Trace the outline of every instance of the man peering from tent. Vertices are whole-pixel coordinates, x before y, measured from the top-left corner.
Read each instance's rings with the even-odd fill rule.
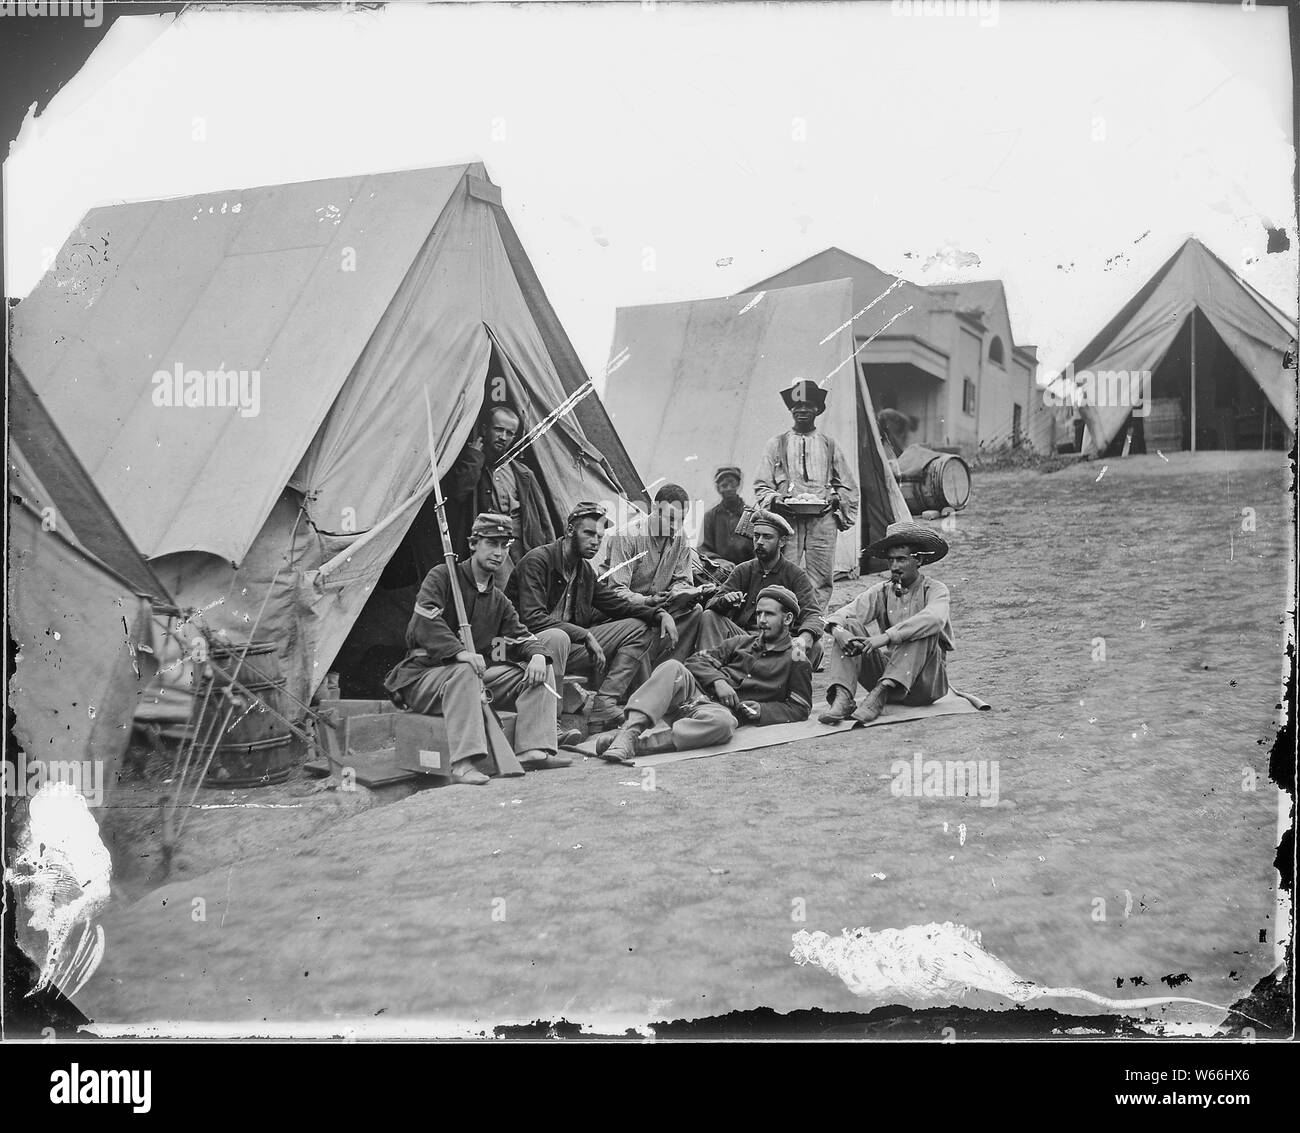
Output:
[[[396,703],[412,711],[445,717],[453,762],[453,778],[456,782],[482,784],[488,779],[469,762],[489,753],[480,689],[487,688],[496,707],[514,710],[517,714],[515,748],[525,770],[569,766],[571,759],[558,755],[555,700],[545,686],[554,687],[550,660],[542,642],[522,624],[514,607],[495,583],[495,576],[508,553],[513,528],[507,516],[487,513],[477,516],[470,533],[471,557],[455,566],[475,649],[473,653],[463,650],[447,562],[432,567],[421,586],[406,634],[407,656],[387,676],[384,683]]]
[[[691,549],[683,528],[691,497],[677,484],[664,484],[655,494],[652,511],[629,522],[623,531],[610,535],[600,556],[600,572],[607,577],[615,593],[636,607],[656,610],[661,630],[653,641],[648,660],[652,665],[670,653],[680,659],[695,651],[702,611],[700,604],[703,588],[692,585]]]
[[[713,649],[694,654],[685,663],[669,658],[656,667],[650,679],[629,698],[621,729],[596,739],[596,753],[610,762],[630,762],[631,756],[702,747],[729,742],[737,726],[752,724],[761,726],[805,720],[811,711],[812,669],[808,661],[792,657],[790,627],[799,607],[796,596],[783,586],[768,586],[759,595],[756,613],[757,632],[729,638]],[[671,723],[670,731],[644,735],[647,729],[663,721]]]
[[[497,586],[504,587],[512,570],[527,551],[550,542],[556,537],[536,476],[520,459],[502,463],[501,459],[515,442],[520,432],[520,415],[508,405],[499,405],[490,410],[460,454],[443,481],[453,545],[457,549],[467,546],[472,518],[482,512],[507,515],[511,521],[512,541],[509,553],[497,574]]]
[[[722,466],[715,471],[714,482],[721,500],[707,511],[704,517],[698,548],[700,554],[709,556],[726,571],[753,557],[753,540],[749,536],[736,534],[736,528],[746,505],[739,491],[742,480],[741,468],[735,466]]]
[[[888,700],[916,706],[932,703],[947,694],[946,653],[953,648],[949,593],[945,584],[920,573],[920,565],[942,559],[949,549],[945,540],[927,527],[912,523],[892,523],[885,537],[867,548],[872,557],[888,558],[892,578],[875,584],[825,620],[832,641],[828,654],[830,708],[818,716],[821,723],[839,723],[850,717],[862,724],[877,719]],[[853,699],[858,682],[869,691],[860,708]]]
[[[795,534],[787,540],[783,554],[796,563],[802,561],[816,591],[821,612],[827,611],[833,590],[835,552],[838,533],[851,527],[858,514],[858,493],[852,465],[836,441],[817,430],[814,422],[826,409],[827,391],[809,379],[798,379],[780,394],[792,415],[793,428],[768,440],[753,483],[757,507],[781,513],[790,523]],[[816,514],[795,514],[786,507],[791,498],[806,495],[824,502],[822,510]]]
[[[723,584],[721,593],[708,602],[700,623],[699,649],[712,649],[730,637],[755,631],[759,595],[767,587],[775,585],[784,587],[795,595],[798,605],[791,627],[793,652],[796,659],[808,659],[815,668],[822,656],[821,638],[823,622],[818,599],[807,573],[783,554],[782,545],[794,533],[790,523],[780,516],[759,510],[752,521],[755,556],[734,568]]]
[[[574,507],[567,518],[565,534],[558,540],[524,554],[507,584],[507,592],[525,625],[542,640],[553,660],[557,681],[570,671],[587,672],[598,694],[587,724],[596,731],[619,719],[622,703],[633,684],[639,668],[652,645],[652,625],[663,621],[656,606],[634,605],[606,580],[599,579],[590,562],[596,556],[609,521],[602,505],[584,501]],[[586,653],[573,658],[573,647],[581,645]]]

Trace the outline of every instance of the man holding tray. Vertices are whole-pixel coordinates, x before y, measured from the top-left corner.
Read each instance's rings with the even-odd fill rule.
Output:
[[[792,416],[793,428],[768,440],[753,483],[757,506],[785,517],[795,532],[785,541],[784,555],[794,563],[802,563],[813,584],[823,614],[827,611],[833,588],[835,550],[838,533],[852,526],[858,514],[858,493],[852,463],[834,440],[817,430],[814,422],[826,409],[827,391],[808,379],[798,379],[780,394]]]

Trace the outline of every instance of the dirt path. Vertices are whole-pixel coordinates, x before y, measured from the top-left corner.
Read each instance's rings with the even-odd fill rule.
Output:
[[[1228,1004],[1273,967],[1276,792],[1266,776],[1280,686],[1288,564],[1289,467],[1275,453],[1136,458],[1053,473],[979,476],[973,509],[959,520],[950,557],[933,570],[954,592],[953,681],[993,702],[996,710],[657,769],[653,791],[632,770],[593,763],[476,788],[439,789],[337,820],[320,834],[109,908],[106,959],[78,1003],[98,1021],[313,1021],[410,1017],[481,1025],[562,1017],[579,1022],[689,1018],[748,1008],[869,1010],[829,975],[788,959],[792,931],[952,920],[983,932],[985,946],[1025,978],[1119,996],[1162,995],[1170,976],[1181,994]],[[894,798],[890,763],[920,750],[926,758],[998,760],[1000,805],[983,808],[975,798]],[[1242,507],[1255,508],[1255,532],[1242,531]]]

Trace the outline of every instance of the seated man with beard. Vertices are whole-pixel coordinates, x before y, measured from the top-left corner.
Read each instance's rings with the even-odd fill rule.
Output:
[[[752,520],[755,557],[735,567],[722,585],[722,592],[707,603],[698,634],[698,648],[702,650],[713,648],[727,638],[755,630],[758,596],[764,588],[773,585],[785,587],[797,597],[798,605],[791,629],[795,659],[808,659],[815,668],[821,658],[822,615],[812,583],[806,572],[783,554],[783,541],[794,533],[791,524],[774,513],[759,511]]]
[[[526,627],[539,637],[553,663],[557,682],[562,682],[567,671],[587,672],[598,695],[587,722],[592,731],[609,726],[621,716],[621,706],[652,643],[652,626],[658,623],[662,629],[668,616],[655,606],[637,606],[616,591],[608,580],[599,579],[591,564],[599,549],[608,520],[603,506],[587,501],[574,506],[567,519],[565,533],[560,539],[527,552],[518,562],[505,591]],[[574,647],[582,646],[586,653],[573,657]]]
[[[806,719],[811,711],[812,671],[808,660],[794,658],[789,628],[800,606],[794,594],[782,586],[768,586],[759,593],[756,609],[757,632],[727,639],[715,648],[697,653],[684,663],[670,658],[656,667],[650,679],[629,698],[621,728],[596,739],[596,754],[609,762],[630,763],[633,756],[691,749],[729,742],[738,726],[789,723]],[[643,734],[660,722],[671,723],[670,730]]]

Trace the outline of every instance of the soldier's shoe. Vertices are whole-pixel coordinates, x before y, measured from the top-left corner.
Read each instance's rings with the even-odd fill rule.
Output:
[[[587,718],[588,731],[593,733],[604,731],[616,725],[622,720],[624,713],[623,708],[609,696],[597,695]]]
[[[625,728],[605,733],[597,737],[595,744],[595,756],[608,762],[633,765],[633,756],[637,754],[637,735]]]
[[[852,716],[857,706],[852,696],[840,685],[834,685],[833,690],[833,695],[828,709],[819,714],[818,721],[824,724],[839,724]]]
[[[889,689],[884,684],[879,684],[868,694],[861,705],[853,714],[853,719],[860,724],[870,723],[880,716],[887,701]]]
[[[572,760],[568,757],[539,750],[534,752],[521,754],[519,758],[520,765],[527,771],[558,768],[571,766]]]
[[[661,729],[653,732],[643,733],[635,739],[635,754],[639,756],[653,755],[677,750],[671,729]]]
[[[470,785],[486,785],[489,781],[489,777],[476,769],[467,761],[453,765],[451,776],[452,783]]]

